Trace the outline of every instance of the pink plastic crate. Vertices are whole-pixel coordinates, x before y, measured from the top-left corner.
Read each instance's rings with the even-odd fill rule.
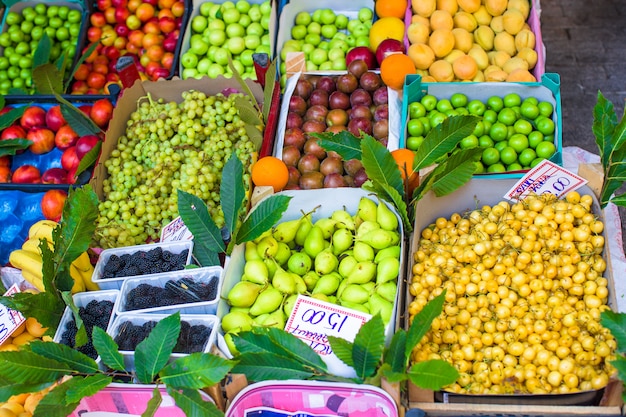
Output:
[[[226,411],[225,417],[246,417],[246,410],[257,407],[267,407],[294,413],[300,412],[326,416],[367,417],[398,417],[397,407],[391,396],[376,386],[355,384],[311,381],[288,380],[290,381],[268,381],[251,384],[238,393]]]

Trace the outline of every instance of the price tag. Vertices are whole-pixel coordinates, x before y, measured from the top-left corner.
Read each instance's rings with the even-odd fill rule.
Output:
[[[18,327],[26,321],[25,317],[20,312],[8,308],[2,304],[0,304],[0,345],[2,345],[12,334]],[[20,292],[19,287],[14,283],[3,296],[9,296],[14,294]]]
[[[517,201],[531,194],[541,194],[548,193],[560,197],[571,191],[575,190],[587,183],[587,180],[547,160],[544,160],[532,169],[504,195],[508,200]]]
[[[162,229],[160,241],[161,242],[180,241],[193,239],[193,235],[185,225],[183,221],[180,216],[173,220]]]
[[[338,376],[351,377],[357,376],[355,371],[340,360],[333,352],[327,337],[332,336],[339,337],[352,342],[362,325],[371,319],[371,315],[356,310],[350,309],[310,297],[299,295],[289,318],[285,326],[285,330],[302,340],[318,353],[327,365],[330,372]]]

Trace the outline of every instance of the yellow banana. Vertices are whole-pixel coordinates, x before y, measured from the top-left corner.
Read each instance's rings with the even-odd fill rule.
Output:
[[[98,285],[92,281],[92,276],[94,271],[94,267],[91,263],[89,256],[87,252],[83,252],[72,264],[80,273],[85,285],[86,291],[94,291],[100,289]]]
[[[35,253],[21,249],[18,249],[11,252],[9,256],[9,261],[14,267],[22,270],[24,278],[32,284],[36,286],[38,285],[34,282],[30,282],[29,278],[39,282],[40,287],[42,282],[42,261],[41,256]],[[25,270],[26,276],[24,273]]]
[[[49,242],[53,242],[52,232],[56,227],[59,223],[49,220],[40,220],[32,225],[29,230],[29,239],[36,238],[43,239],[41,238],[46,238]]]
[[[36,238],[30,238],[26,240],[22,246],[22,249],[27,251],[32,252],[41,256],[41,252],[39,247],[41,240],[42,239]],[[53,243],[51,241],[47,241],[49,249],[53,251],[54,249]]]
[[[80,273],[82,277],[85,287],[86,291],[95,291],[100,290],[100,289],[99,285],[92,280],[93,276],[94,268],[92,267],[90,268],[92,269],[87,271],[83,270],[79,270]]]
[[[37,276],[26,270],[22,270],[21,273],[24,279],[31,284],[41,292],[45,292],[45,288],[41,277]]]
[[[93,267],[90,260],[88,253],[86,251],[82,253],[71,263],[76,266],[79,270],[84,271],[92,270],[93,272]]]
[[[70,276],[74,279],[74,283],[71,289],[71,293],[74,294],[80,292],[84,292],[86,289],[85,283],[80,271],[74,264],[70,264]]]

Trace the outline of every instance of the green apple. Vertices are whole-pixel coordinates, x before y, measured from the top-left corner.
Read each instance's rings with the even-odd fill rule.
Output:
[[[247,28],[249,24],[253,23],[252,22],[250,17],[246,14],[242,14],[240,18],[239,23],[245,28]]]
[[[252,55],[253,55],[254,51],[252,50],[247,49],[242,52],[239,58],[239,59],[242,63],[244,66],[249,67],[253,65],[254,63]]]
[[[240,13],[243,14],[247,14],[251,7],[250,3],[248,1],[244,0],[238,0],[235,5],[235,6]]]
[[[207,17],[211,16],[211,10],[214,6],[214,4],[210,2],[204,2],[200,4],[199,11],[201,16]]]
[[[198,73],[201,74],[208,74],[208,72],[209,68],[212,63],[212,62],[208,57],[204,57],[198,61],[197,68],[196,68]]]
[[[270,18],[270,16],[268,15],[263,15],[260,22],[262,27],[266,30],[269,30]]]
[[[238,60],[233,60],[233,65],[238,74],[242,74],[244,72],[245,68],[243,64]]]
[[[334,70],[338,70],[342,71],[347,69],[345,57],[344,58],[332,61],[331,62],[331,69]]]
[[[199,15],[193,18],[191,22],[191,27],[194,32],[199,33],[203,32],[206,29],[208,25],[208,20],[205,16]]]
[[[223,2],[221,7],[222,9],[222,11],[233,8],[235,8],[235,4],[233,1],[229,0]]]
[[[270,39],[269,34],[266,33],[261,36],[261,45],[267,45],[269,48],[270,44]]]
[[[255,4],[253,4],[250,8],[247,14],[251,18],[252,22],[260,22],[262,15],[259,5]]]
[[[335,25],[331,24],[324,24],[321,29],[321,35],[326,38],[328,39],[332,39],[335,35],[337,32],[337,28]]]
[[[347,29],[350,34],[352,34],[356,25],[358,25],[363,22],[361,22],[357,19],[350,19],[347,25]]]
[[[329,41],[329,49],[333,49],[337,48],[341,49],[344,53],[348,51],[349,47],[347,43],[344,39],[339,39],[335,36],[333,39]]]
[[[373,13],[372,9],[368,8],[361,8],[358,13],[358,19],[362,22],[372,21],[373,17]]]
[[[304,39],[307,34],[307,27],[303,25],[296,25],[292,27],[291,32],[291,37],[294,39]]]
[[[318,48],[322,49],[326,51],[330,50],[329,49],[329,45],[328,41],[323,41],[319,43]]]
[[[220,30],[225,31],[226,27],[226,25],[223,20],[219,19],[208,19],[207,31],[208,30]]]
[[[224,68],[220,65],[216,63],[212,63],[209,68],[207,75],[211,78],[216,78],[220,75],[224,75]]]
[[[334,23],[337,29],[340,30],[346,29],[348,24],[349,20],[347,16],[342,14],[337,14],[336,18]]]
[[[194,53],[190,51],[186,51],[181,57],[181,65],[185,68],[194,68],[194,70],[197,66],[198,60],[198,56]]]
[[[198,71],[194,68],[184,68],[181,75],[183,79],[195,78],[198,75]]]
[[[328,50],[328,58],[330,61],[334,61],[343,59],[345,62],[345,53],[342,49],[338,48],[333,48]]]
[[[195,38],[190,41],[190,51],[194,53],[197,56],[203,56],[207,53],[209,46],[209,45],[204,39],[200,38]]]
[[[305,55],[308,59],[308,57],[313,50],[315,49],[315,45],[309,44],[310,43],[307,43],[303,44],[301,49],[302,51]]]
[[[310,61],[316,65],[320,66],[320,65],[328,60],[328,54],[326,50],[319,48],[317,48],[311,52],[310,57]]]
[[[369,47],[370,42],[368,36],[357,36],[356,39],[355,45],[358,46],[364,46]]]
[[[239,22],[241,14],[240,13],[237,9],[233,7],[234,8],[229,8],[222,11],[222,18],[226,24],[236,23]]]
[[[247,35],[243,38],[244,40],[246,49],[250,49],[253,50],[260,45],[261,45],[261,39],[259,36],[255,35]]]
[[[244,49],[246,49],[244,38],[237,36],[238,37],[233,37],[228,39],[225,46],[230,52],[233,55],[237,55],[241,53]]]
[[[252,22],[247,26],[246,30],[246,34],[249,35],[253,35],[262,36],[265,32],[265,31],[259,22]]]
[[[309,60],[307,61],[306,62],[306,71],[316,71],[318,70],[318,66],[311,61]]]
[[[312,21],[307,27],[307,32],[310,33],[321,34],[321,24],[318,22]]]
[[[241,24],[237,23],[231,23],[226,25],[226,33],[227,37],[236,37],[238,36],[243,37],[246,33],[245,29]]]
[[[298,13],[297,14],[295,18],[295,24],[298,25],[302,25],[306,26],[310,24],[312,20],[311,15],[307,12],[303,11]]]
[[[218,64],[223,66],[228,64],[228,59],[229,53],[227,49],[220,47],[218,47],[214,54],[214,62]]]
[[[312,33],[308,33],[304,39],[304,42],[310,44],[317,46],[321,43],[322,39],[320,35],[318,34]]]
[[[369,29],[365,24],[361,23],[359,23],[354,27],[352,32],[351,32],[356,38],[365,36],[369,36]]]
[[[255,49],[255,53],[271,55],[271,50],[269,45],[267,45],[261,44],[260,46]]]
[[[322,10],[320,9],[316,9],[311,15],[311,17],[312,21],[316,23],[320,23],[321,21]]]
[[[270,15],[271,11],[271,4],[269,0],[267,0],[260,4],[260,10],[263,15],[268,16]]]
[[[224,44],[226,41],[226,34],[224,31],[220,30],[213,30],[209,32],[209,34],[207,40],[208,41],[210,45],[220,46]]]
[[[332,65],[331,61],[325,61],[319,65],[318,68],[319,70],[323,71],[327,71],[332,69]]]
[[[331,9],[327,8],[325,8],[321,10],[320,22],[321,24],[325,24],[327,25],[332,24],[335,22],[336,16],[335,12]]]

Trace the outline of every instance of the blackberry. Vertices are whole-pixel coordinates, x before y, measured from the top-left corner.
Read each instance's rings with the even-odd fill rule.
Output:
[[[129,292],[129,296],[127,299],[127,310],[134,310],[150,308],[157,306],[157,302],[153,296],[147,295],[140,296],[131,298]]]
[[[120,259],[117,255],[113,254],[104,266],[103,271],[103,278],[109,278],[114,277],[119,270],[122,266],[122,263]]]
[[[75,340],[77,332],[77,328],[75,320],[73,319],[67,323],[66,328],[61,337],[61,343],[76,349],[94,359],[96,359],[98,355],[92,343],[92,331],[94,326],[100,327],[101,329],[106,330],[113,308],[113,302],[106,300],[91,300],[85,307],[79,307],[79,315],[84,325],[88,337],[88,341],[85,345],[78,347],[75,346]]]
[[[155,248],[150,250],[146,252],[145,253],[145,257],[147,261],[152,262],[158,262],[162,260],[164,252],[161,247],[157,247]]]
[[[131,289],[131,293],[134,293],[134,296],[138,296],[149,295],[149,292],[152,287],[149,284],[143,283],[141,284],[140,284],[132,290]]]

